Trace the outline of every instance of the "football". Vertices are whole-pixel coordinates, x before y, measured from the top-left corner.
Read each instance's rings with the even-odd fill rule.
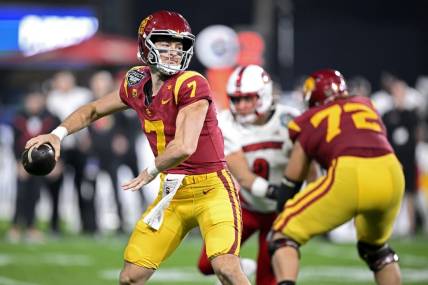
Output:
[[[29,174],[34,175],[41,176],[49,174],[54,168],[56,163],[55,158],[55,153],[53,147],[49,144],[42,144],[37,148],[33,148],[25,149],[22,155],[22,163],[24,168]]]

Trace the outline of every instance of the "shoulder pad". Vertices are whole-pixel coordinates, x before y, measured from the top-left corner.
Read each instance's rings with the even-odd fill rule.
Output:
[[[292,130],[296,132],[301,132],[301,128],[300,127],[295,121],[296,120],[291,120],[288,124],[288,129],[291,130]]]
[[[174,90],[174,96],[176,104],[178,101],[178,97],[180,89],[185,81],[193,77],[200,77],[204,80],[206,80],[204,76],[203,76],[199,73],[195,71],[185,71],[177,76],[175,83]]]

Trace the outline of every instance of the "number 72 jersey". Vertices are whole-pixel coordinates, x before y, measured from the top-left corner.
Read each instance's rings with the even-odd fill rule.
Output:
[[[327,104],[309,109],[301,115],[293,120],[288,124],[289,134],[292,141],[299,141],[303,148],[307,156],[319,162],[324,168],[328,168],[333,160],[340,156],[376,157],[394,152],[387,139],[384,125],[369,98],[356,96],[338,99]]]

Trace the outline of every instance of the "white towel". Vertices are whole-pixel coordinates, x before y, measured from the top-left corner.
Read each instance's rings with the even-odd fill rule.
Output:
[[[162,194],[163,198],[159,202],[144,218],[144,222],[152,228],[158,231],[161,225],[163,221],[164,211],[168,206],[179,188],[185,175],[181,174],[167,174],[164,181],[163,189]]]

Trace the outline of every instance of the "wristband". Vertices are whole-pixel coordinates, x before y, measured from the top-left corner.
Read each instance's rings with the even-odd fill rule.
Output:
[[[155,160],[153,160],[153,161],[147,168],[147,170],[148,174],[154,177],[155,177],[159,174],[159,170],[157,168],[155,164]]]
[[[261,197],[265,197],[269,186],[269,183],[264,179],[260,177],[256,177],[251,186],[251,192],[254,196]]]
[[[56,135],[59,139],[61,141],[68,135],[68,131],[65,127],[61,126],[58,126],[58,127],[54,129],[51,133],[52,134]]]

